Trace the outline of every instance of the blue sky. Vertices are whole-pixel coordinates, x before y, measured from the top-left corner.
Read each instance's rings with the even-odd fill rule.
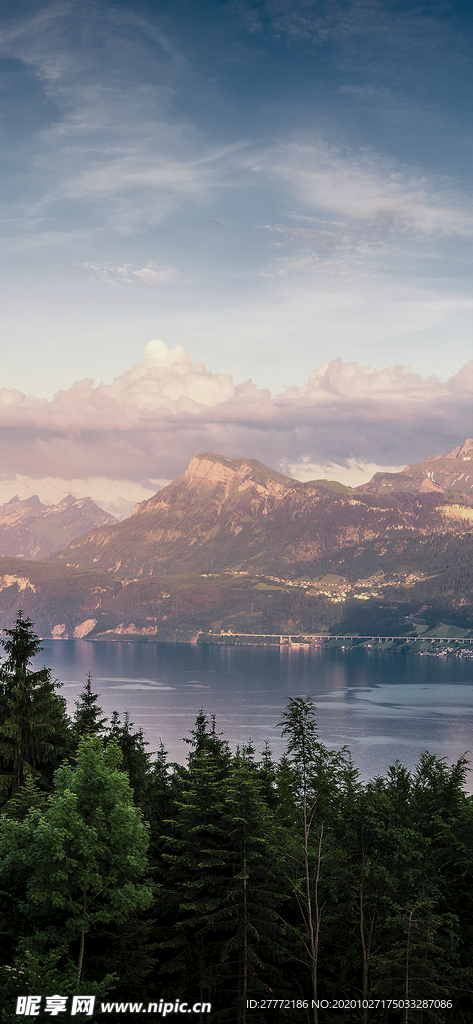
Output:
[[[4,146],[2,383],[6,392],[9,451],[4,501],[14,485],[21,497],[34,490],[53,501],[70,487],[110,503],[138,500],[183,469],[200,444],[231,456],[248,455],[301,474],[304,467],[343,467],[355,482],[356,467],[397,466],[462,442],[467,431],[466,400],[455,400],[436,425],[432,412],[440,392],[457,395],[458,373],[471,356],[471,168],[470,95],[471,14],[468,3],[394,3],[363,0],[230,0],[226,2],[24,2],[3,4],[0,77]],[[312,373],[327,365],[333,368],[316,378],[348,423],[334,441],[317,389],[317,419],[306,411]],[[137,408],[172,417],[173,444],[148,423],[143,437]],[[291,393],[295,404],[287,438],[272,414]],[[135,452],[121,477],[118,461],[110,477],[110,447]],[[82,381],[92,381],[85,421],[78,419],[76,397]],[[244,435],[235,430],[249,409],[240,389],[250,379],[256,390]],[[388,395],[392,415],[376,445],[367,424],[384,420]],[[120,416],[106,416],[101,403],[119,402]],[[143,384],[139,397],[128,389],[134,371]],[[149,352],[142,351],[155,338],[165,343]],[[269,390],[273,412],[263,417]]]

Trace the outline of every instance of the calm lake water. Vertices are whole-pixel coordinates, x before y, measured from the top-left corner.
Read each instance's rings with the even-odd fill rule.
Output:
[[[334,649],[225,646],[74,640],[57,641],[43,640],[43,652],[35,658],[35,668],[45,664],[61,682],[71,712],[89,670],[105,714],[127,708],[135,727],[142,726],[152,751],[161,737],[171,760],[184,762],[189,748],[181,739],[190,733],[199,708],[216,715],[218,731],[223,732],[233,747],[252,738],[258,752],[267,738],[276,757],[285,749],[276,726],[289,696],[312,697],[316,705],[320,739],[329,747],[338,748],[347,743],[364,780],[383,772],[397,758],[412,769],[421,751],[427,749],[451,762],[467,750],[473,751],[473,659],[395,655],[363,649],[341,650]],[[473,772],[469,775],[469,789],[473,792]]]

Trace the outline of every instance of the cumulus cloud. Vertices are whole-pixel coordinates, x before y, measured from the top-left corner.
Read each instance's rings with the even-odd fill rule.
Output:
[[[247,455],[302,478],[328,476],[358,483],[377,469],[395,468],[449,450],[470,434],[473,361],[446,382],[413,373],[408,366],[391,366],[380,370],[335,358],[315,369],[301,386],[294,385],[275,397],[250,381],[235,385],[230,374],[213,373],[202,363],[195,363],[179,344],[171,349],[157,339],[145,347],[145,359],[107,384],[96,385],[89,379],[77,382],[48,401],[5,389],[1,393],[5,435],[3,469],[8,488],[19,490],[15,480],[38,482],[29,489],[39,490],[41,478],[67,481],[66,491],[89,493],[107,503],[103,480],[109,480],[107,509],[120,498],[120,480],[124,498],[130,502],[130,485],[136,485],[136,501],[157,489],[156,482],[174,478],[200,450],[214,451],[235,458]]]

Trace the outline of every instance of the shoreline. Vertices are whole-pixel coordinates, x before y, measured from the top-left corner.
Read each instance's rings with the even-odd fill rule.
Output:
[[[415,654],[420,656],[473,658],[473,637],[419,637],[339,636],[321,635],[313,639],[295,634],[255,635],[252,641],[252,634],[232,634],[214,635],[200,632],[191,636],[158,637],[136,633],[116,633],[107,635],[74,637],[40,637],[42,641],[57,642],[75,640],[84,640],[95,643],[108,642],[159,644],[190,644],[198,646],[234,646],[257,647],[277,647],[281,650],[333,649],[346,651],[360,649],[399,654]]]

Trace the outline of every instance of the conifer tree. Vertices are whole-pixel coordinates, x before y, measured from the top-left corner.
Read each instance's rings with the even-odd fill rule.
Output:
[[[188,764],[190,768],[195,760],[199,758],[200,754],[205,751],[211,754],[223,770],[228,769],[231,761],[231,754],[229,744],[225,739],[221,739],[222,734],[217,733],[216,726],[216,718],[214,713],[211,717],[210,722],[202,707],[196,717],[194,729],[190,732],[190,737],[184,737],[184,741],[192,747],[188,757]]]
[[[237,1024],[246,1024],[250,1017],[247,1007],[248,999],[269,996],[277,984],[282,995],[284,980],[278,967],[284,956],[279,934],[278,908],[282,899],[277,872],[274,868],[277,855],[277,835],[274,817],[263,798],[263,784],[253,757],[253,749],[251,743],[236,753],[224,786],[224,805],[223,818],[226,849],[228,853],[226,872],[228,876],[221,903],[210,919],[220,943],[222,963],[219,984],[219,1001]]]
[[[13,628],[5,630],[8,638],[0,641],[8,656],[0,668],[0,800],[16,793],[22,785],[25,777],[25,771],[29,769],[42,784],[47,786],[55,769],[68,751],[70,741],[65,700],[59,697],[56,691],[60,684],[53,679],[49,669],[44,668],[33,672],[30,667],[32,657],[41,650],[41,641],[33,630],[31,620],[24,617],[20,609]]]
[[[112,740],[117,743],[122,754],[122,770],[127,772],[134,794],[135,799],[142,807],[147,787],[150,762],[150,756],[144,748],[148,745],[141,727],[134,733],[133,724],[130,720],[128,711],[125,709],[123,724],[116,710],[112,714],[110,726],[107,732],[106,741]]]
[[[91,674],[88,671],[83,690],[79,693],[79,698],[75,703],[75,711],[72,723],[72,727],[78,743],[82,736],[91,735],[99,735],[103,733],[107,720],[103,715],[102,708],[97,704],[99,695],[92,690]]]
[[[224,783],[231,757],[227,743],[218,736],[213,719],[210,729],[207,717],[202,710],[198,715],[189,742],[192,748],[188,756],[188,768],[176,772],[172,819],[164,822],[164,860],[168,866],[167,885],[163,887],[156,906],[173,917],[174,927],[161,946],[168,951],[168,960],[163,970],[178,975],[184,991],[192,991],[200,1001],[212,1000],[220,969],[220,950],[217,937],[211,923],[212,917],[222,904],[227,876],[228,855],[224,822]]]
[[[34,655],[43,649],[40,638],[34,633],[32,628],[33,624],[29,618],[23,616],[21,608],[17,614],[14,628],[2,630],[10,639],[0,641],[8,656],[2,667],[2,681],[8,685],[9,680],[12,684],[19,673],[26,674],[29,665]]]
[[[276,781],[276,767],[268,740],[266,740],[261,755],[261,760],[258,765],[260,784],[261,782],[263,796],[266,804],[271,808],[275,808],[278,802]]]
[[[163,869],[162,860],[162,843],[161,838],[163,830],[163,824],[166,819],[171,820],[173,816],[173,781],[167,760],[167,753],[161,740],[155,758],[148,773],[144,808],[144,813],[151,826],[151,840],[150,853],[155,869],[159,863],[160,875]]]

